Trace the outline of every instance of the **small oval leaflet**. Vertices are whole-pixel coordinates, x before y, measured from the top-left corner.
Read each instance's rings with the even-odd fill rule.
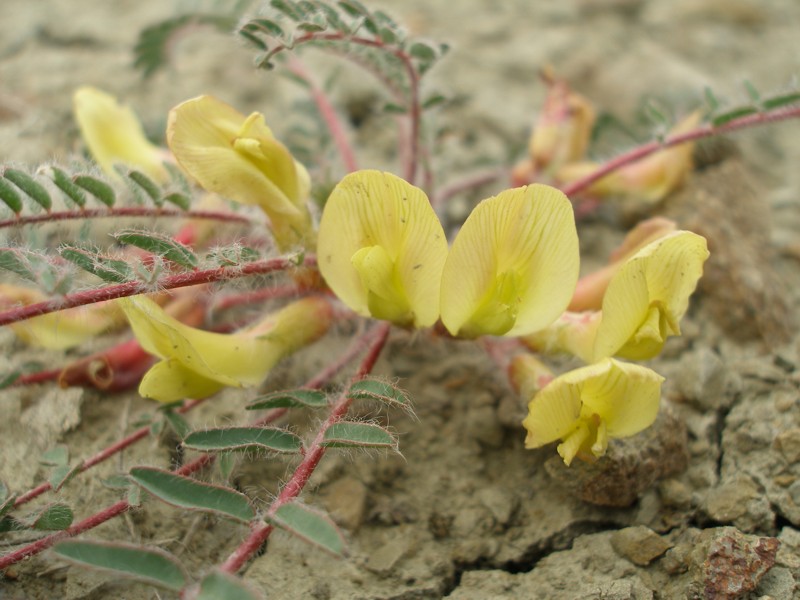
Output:
[[[329,517],[313,509],[298,503],[289,503],[280,507],[268,520],[276,526],[312,543],[337,556],[343,556],[346,551],[343,536]]]
[[[325,432],[322,445],[331,448],[358,447],[381,447],[397,449],[397,441],[387,430],[377,425],[365,423],[343,421],[331,425]]]
[[[301,439],[294,434],[285,430],[276,428],[248,427],[229,428],[211,429],[203,431],[196,431],[188,435],[183,442],[184,446],[191,449],[207,452],[214,452],[235,450],[260,449],[283,453],[299,453],[303,445]]]
[[[15,214],[19,214],[22,210],[23,206],[21,196],[11,184],[0,178],[0,198]]]
[[[35,202],[47,211],[51,210],[52,202],[49,194],[45,188],[32,177],[22,171],[15,169],[6,169],[4,173],[4,177],[13,183]]]
[[[392,405],[408,408],[410,403],[408,397],[405,393],[389,383],[374,379],[363,379],[351,385],[348,391],[348,396],[353,399],[362,399],[377,400]]]
[[[76,185],[68,175],[62,170],[56,167],[51,167],[52,175],[52,179],[55,185],[64,193],[66,197],[79,207],[85,206],[86,201],[86,197],[82,189]]]
[[[131,578],[178,592],[187,584],[188,580],[185,569],[175,557],[163,551],[128,544],[99,542],[76,540],[68,540],[55,545],[54,552],[63,558],[78,564],[112,572],[120,576]]]
[[[298,389],[292,390],[279,391],[255,398],[246,407],[247,410],[257,410],[277,408],[299,408],[303,407],[312,408],[323,408],[328,406],[328,400],[326,395],[322,392],[315,390]]]
[[[200,585],[200,591],[195,600],[263,600],[264,596],[241,579],[220,570],[215,570],[204,577]]]
[[[109,207],[113,207],[116,200],[115,193],[112,187],[105,182],[94,177],[86,175],[80,175],[73,178],[74,184],[80,188],[88,192],[96,198],[100,202]]]
[[[190,478],[159,469],[147,467],[134,467],[130,472],[131,478],[141,487],[156,497],[169,504],[190,510],[198,510],[215,512],[245,522],[252,520],[255,516],[255,512],[245,495],[231,489],[203,483]]]
[[[189,248],[166,236],[153,232],[129,229],[120,231],[112,234],[113,238],[122,243],[129,244],[160,256],[188,268],[195,268],[198,264],[198,258]]]

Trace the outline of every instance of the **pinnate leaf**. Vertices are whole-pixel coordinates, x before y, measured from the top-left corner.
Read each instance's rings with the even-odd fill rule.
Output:
[[[197,510],[215,512],[242,521],[249,521],[254,518],[255,513],[246,496],[232,489],[199,482],[193,479],[159,469],[147,467],[136,467],[130,470],[131,478],[140,486],[151,494],[169,504],[190,510]]]
[[[79,565],[110,571],[120,576],[133,579],[178,592],[189,582],[186,572],[176,557],[163,551],[129,544],[75,540],[67,540],[54,546],[54,552],[61,557]]]

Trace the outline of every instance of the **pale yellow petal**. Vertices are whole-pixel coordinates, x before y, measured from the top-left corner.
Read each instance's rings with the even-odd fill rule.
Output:
[[[524,335],[545,327],[564,311],[575,289],[579,264],[578,243],[572,208],[564,193],[548,186],[537,184],[505,191],[495,197],[482,201],[471,213],[454,241],[442,274],[441,309],[442,322],[451,334],[467,337],[482,335]]]
[[[142,379],[138,391],[141,396],[167,403],[190,398],[205,398],[216,393],[225,387],[223,383],[204,377],[186,367],[176,359],[161,360],[148,370]]]
[[[170,178],[163,164],[165,152],[147,140],[140,123],[133,112],[129,107],[120,105],[114,97],[93,87],[85,86],[75,91],[73,98],[74,113],[84,139],[94,159],[107,174],[115,176],[114,164],[121,163],[141,171],[158,182],[165,182]]]
[[[599,416],[609,437],[617,438],[631,436],[650,426],[654,421],[659,410],[661,384],[665,379],[649,368],[612,359],[606,359],[587,368],[595,370],[593,376],[586,378],[583,384],[582,395],[585,410]]]
[[[581,408],[580,386],[565,384],[560,378],[556,378],[535,395],[528,405],[529,413],[522,423],[528,432],[525,442],[526,448],[536,448],[565,437],[579,428]]]
[[[341,300],[356,312],[365,316],[375,316],[370,309],[370,293],[379,296],[391,295],[392,312],[407,303],[407,312],[390,320],[398,324],[425,327],[432,325],[438,318],[440,279],[447,251],[447,244],[443,230],[424,192],[392,174],[375,171],[358,171],[347,176],[337,185],[326,202],[319,228],[317,256],[320,271],[328,285]],[[371,257],[376,260],[380,254],[381,276],[393,280],[380,283],[372,280],[378,273],[364,277],[364,268],[360,272],[352,258],[362,251],[356,262],[363,266],[364,248],[381,247],[381,251]]]

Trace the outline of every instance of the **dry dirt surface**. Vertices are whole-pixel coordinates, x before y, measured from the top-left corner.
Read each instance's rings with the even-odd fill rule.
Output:
[[[713,258],[681,329],[651,366],[665,376],[663,409],[653,429],[611,446],[608,456],[594,465],[563,466],[552,448],[524,450],[523,407],[496,366],[476,344],[394,332],[376,372],[396,380],[414,399],[416,419],[398,411],[382,416],[363,406],[363,416],[384,420],[399,436],[402,455],[330,452],[304,494],[305,502],[326,508],[347,534],[350,556],[339,560],[288,536],[275,535],[243,575],[270,599],[571,599],[796,598],[800,569],[800,351],[795,333],[800,291],[800,122],[789,121],[700,147],[700,170],[656,211],[708,237]],[[451,43],[452,51],[432,72],[427,85],[453,98],[430,121],[438,146],[433,164],[438,182],[449,183],[489,165],[509,165],[522,154],[532,119],[545,93],[536,71],[549,64],[602,111],[630,125],[648,98],[678,114],[699,105],[706,85],[733,102],[747,101],[741,83],[746,78],[765,93],[780,90],[800,74],[800,4],[795,0],[703,0],[413,1],[379,3],[416,34]],[[199,93],[213,93],[244,111],[261,110],[280,136],[291,123],[298,89],[279,76],[254,71],[251,52],[232,38],[204,29],[189,34],[176,43],[172,65],[145,82],[132,67],[132,47],[141,28],[177,13],[186,3],[145,0],[3,0],[0,9],[0,163],[35,165],[67,156],[81,145],[70,112],[71,91],[80,84],[94,84],[129,101],[151,132],[162,131],[169,108]],[[114,396],[44,385],[2,392],[0,396],[0,476],[14,492],[29,489],[46,476],[36,457],[57,443],[67,444],[74,459],[89,456],[129,431],[153,406],[134,394]],[[222,519],[186,514],[150,500],[142,507],[91,532],[91,537],[152,544],[176,553],[196,575],[226,557],[247,531]],[[170,598],[147,587],[65,565],[47,554],[14,566],[0,582],[0,599]],[[331,97],[349,116],[363,167],[392,167],[392,119],[379,116],[384,97],[366,78],[345,69]],[[119,498],[98,481],[138,464],[169,466],[175,441],[148,439],[50,495],[75,507],[79,519]],[[585,271],[600,265],[626,231],[618,210],[606,207],[579,223]],[[284,460],[243,461],[232,475],[235,486],[266,499],[289,470]],[[347,341],[343,333],[297,356],[266,383],[271,388],[299,384]],[[242,422],[245,396],[229,391],[191,414],[192,427]],[[60,364],[64,357],[26,349],[5,330],[0,336],[8,360]],[[446,214],[455,225],[474,201],[499,191],[501,184],[490,184],[471,197],[454,199]],[[630,145],[630,137],[601,149],[608,157]],[[334,63],[308,55],[309,64],[327,69]],[[300,415],[292,424],[300,429],[310,419]]]

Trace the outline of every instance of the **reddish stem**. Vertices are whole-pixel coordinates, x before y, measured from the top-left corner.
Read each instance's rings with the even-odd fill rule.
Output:
[[[135,281],[77,293],[39,303],[18,307],[0,312],[0,326],[25,320],[37,316],[76,307],[153,291],[156,286],[160,290],[173,289],[195,285],[223,281],[253,275],[266,274],[299,266],[296,261],[285,258],[276,258],[242,265],[195,271],[168,276],[158,280],[156,285]],[[307,267],[316,267],[316,257],[306,256],[302,264]]]
[[[270,506],[266,514],[267,517],[273,516],[278,509],[298,496],[310,478],[326,450],[323,444],[325,433],[329,427],[341,419],[347,412],[352,401],[345,391],[334,404],[328,417],[319,430],[314,440],[306,452],[302,461],[294,471],[291,478],[282,489],[278,497]],[[227,559],[219,568],[229,573],[236,573],[261,547],[271,533],[273,526],[264,522],[260,522],[253,527],[249,536]],[[389,323],[381,323],[366,334],[370,347],[357,372],[351,379],[351,385],[367,376],[373,368],[386,342],[390,328]]]
[[[47,370],[20,376],[11,384],[12,387],[17,386],[22,386],[35,384],[57,380],[61,373],[61,369],[56,369],[54,370]]]
[[[129,217],[170,217],[192,219],[203,219],[250,224],[254,223],[246,217],[229,212],[207,211],[200,210],[196,211],[185,211],[143,207],[121,207],[119,208],[94,209],[54,212],[38,215],[22,216],[0,222],[0,228],[5,228],[39,223],[81,219]]]
[[[288,69],[308,84],[311,96],[329,130],[344,165],[348,173],[358,170],[357,162],[353,148],[349,142],[341,121],[324,91],[316,84],[299,59],[294,56],[289,58]]]
[[[717,127],[712,124],[707,124],[685,133],[669,136],[663,140],[649,142],[617,157],[604,164],[594,172],[569,184],[562,186],[562,190],[567,196],[571,196],[587,188],[597,181],[611,173],[661,150],[688,142],[716,135],[720,135],[753,126],[800,117],[800,107],[791,107],[770,112],[747,115],[730,121]]]
[[[122,439],[85,460],[78,469],[78,473],[84,472],[90,468],[100,463],[144,438],[150,433],[150,426],[144,426]],[[15,508],[20,506],[32,500],[42,494],[52,489],[52,485],[48,482],[43,483],[23,494],[16,499],[14,504]],[[190,400],[184,403],[176,412],[183,414],[187,413],[201,403],[203,399],[197,400]]]
[[[94,514],[62,531],[51,534],[23,547],[0,558],[0,571],[28,557],[33,556],[51,547],[63,539],[69,538],[94,528],[107,521],[127,511],[131,507],[127,500],[122,500]],[[198,470],[214,459],[209,455],[202,455],[174,472],[181,475],[188,475]]]

